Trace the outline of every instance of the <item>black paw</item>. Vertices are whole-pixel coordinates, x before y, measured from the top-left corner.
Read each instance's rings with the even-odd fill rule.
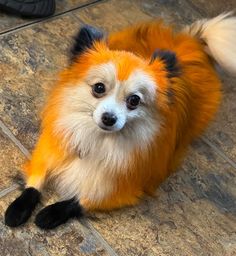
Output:
[[[36,206],[39,203],[40,199],[40,192],[33,188],[28,188],[23,191],[23,193],[18,198],[13,201],[7,209],[5,213],[5,224],[11,227],[16,227],[24,223],[28,220]]]
[[[48,206],[41,210],[37,215],[35,220],[35,224],[42,229],[52,229],[66,222],[71,218],[77,218],[83,216],[83,211],[81,205],[73,199],[72,199],[56,203]]]

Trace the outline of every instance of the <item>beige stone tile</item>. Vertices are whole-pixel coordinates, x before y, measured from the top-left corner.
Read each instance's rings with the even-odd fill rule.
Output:
[[[200,15],[196,8],[192,8],[188,0],[177,0],[179,1],[165,0],[158,1],[152,0],[144,1],[140,0],[136,0],[136,3],[142,11],[143,12],[153,18],[161,18],[166,22],[172,24],[177,27],[180,27],[190,23],[194,21],[199,18],[200,18]]]
[[[7,32],[7,31],[18,27],[21,26],[29,24],[37,20],[38,19],[30,19],[18,17],[13,15],[7,14],[3,12],[0,12],[0,21],[1,19],[0,26],[0,33],[2,33]],[[74,8],[81,7],[87,4],[92,3],[97,1],[93,0],[78,0],[80,1],[74,0],[56,0],[56,9],[55,14],[58,14],[63,12],[68,11]]]
[[[227,76],[222,74],[222,80],[223,86],[222,84],[223,97],[222,102],[215,120],[209,128],[206,135],[218,148],[225,152],[227,156],[236,162],[236,114],[235,116],[236,110],[236,100],[235,102],[236,94],[236,87],[235,78],[231,76],[227,75]]]
[[[61,1],[56,0],[56,13],[59,12],[69,11],[70,10],[74,8],[82,7],[86,5],[91,4],[98,2],[100,1],[94,0],[78,0],[80,1],[74,0],[59,0]]]
[[[226,12],[234,10],[236,7],[236,2],[233,0],[222,1],[216,0],[207,1],[205,0],[200,0],[196,1],[194,0],[190,0],[188,1],[190,6],[197,11],[203,16],[208,17],[212,17],[217,15],[223,12]]]
[[[76,14],[83,22],[97,26],[102,28],[107,31],[115,31],[129,25],[143,21],[150,20],[154,18],[163,18],[166,23],[171,23],[180,26],[186,23],[188,23],[196,19],[200,15],[193,10],[190,11],[190,8],[186,1],[181,0],[181,5],[174,1],[156,1],[152,0],[144,1],[140,0],[130,1],[122,0],[118,1],[112,0],[83,9],[76,13]]]
[[[4,213],[9,203],[15,199],[19,195],[20,191],[16,191],[8,196],[0,199],[0,247],[1,255],[18,256],[28,255],[37,256],[54,256],[91,255],[108,255],[107,253],[100,243],[91,233],[88,229],[75,220],[68,223],[52,231],[42,231],[33,224],[34,216],[32,216],[28,223],[17,228],[9,228],[4,223]],[[37,212],[40,207],[38,207]]]
[[[141,202],[141,204],[135,207],[107,213],[99,213],[91,215],[91,221],[95,227],[113,247],[117,251],[119,255],[189,255],[193,256],[206,255],[212,255],[216,256],[227,255],[234,255],[236,252],[236,238],[235,234],[236,230],[236,171],[231,166],[221,159],[206,145],[200,142],[194,144],[194,148],[189,155],[179,173],[175,174],[166,181],[159,190],[157,198],[147,198]]]
[[[110,1],[106,1],[94,6],[88,7],[75,13],[75,15],[81,19],[85,23],[90,24],[94,26],[100,27],[107,31],[115,31],[121,29],[121,28],[134,23],[151,19],[152,18],[141,10],[139,5],[137,5],[138,1],[127,1],[123,0],[119,1],[112,0]]]
[[[72,43],[72,36],[76,33],[79,28],[80,24],[77,18],[72,15],[67,15],[51,21],[8,35],[1,37],[0,52],[0,57],[1,61],[0,66],[1,79],[0,90],[0,117],[9,127],[14,134],[27,148],[31,149],[37,137],[39,129],[39,118],[45,98],[50,88],[57,79],[57,73],[68,64],[70,46]]]
[[[19,179],[20,175],[20,170],[25,158],[13,144],[9,139],[2,135],[1,130],[0,131],[0,164],[1,168],[0,173],[0,191],[9,187],[14,183],[16,182],[20,182],[21,180]]]

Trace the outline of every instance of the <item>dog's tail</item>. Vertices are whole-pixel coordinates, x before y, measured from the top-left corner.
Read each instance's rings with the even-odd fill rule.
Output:
[[[236,17],[232,16],[232,12],[224,13],[214,18],[210,19],[205,19],[199,20],[190,25],[185,27],[183,31],[193,36],[199,38],[203,45],[205,45],[205,49],[206,53],[212,57],[217,63],[228,71],[232,73],[236,74]]]

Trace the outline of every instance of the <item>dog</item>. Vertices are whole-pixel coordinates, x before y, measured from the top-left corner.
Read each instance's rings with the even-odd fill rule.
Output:
[[[81,218],[86,212],[98,210],[109,210],[137,204],[142,196],[146,194],[153,195],[158,186],[179,166],[190,143],[202,133],[214,117],[221,100],[221,84],[215,65],[219,65],[232,73],[236,73],[236,18],[230,13],[224,13],[214,18],[199,20],[178,32],[174,31],[172,27],[164,25],[162,21],[148,22],[129,27],[107,36],[100,30],[88,25],[82,27],[75,38],[75,43],[71,52],[71,63],[60,75],[59,81],[52,90],[43,112],[41,132],[30,161],[25,164],[24,173],[27,187],[18,198],[10,204],[5,214],[5,224],[11,227],[19,226],[27,221],[40,200],[43,186],[47,180],[52,180],[61,197],[61,201],[43,208],[36,216],[35,224],[42,229],[52,229],[72,218]]]

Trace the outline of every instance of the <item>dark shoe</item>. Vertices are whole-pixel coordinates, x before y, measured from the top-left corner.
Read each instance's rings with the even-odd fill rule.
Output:
[[[55,0],[0,0],[0,8],[1,12],[2,10],[7,12],[25,17],[37,18],[46,17],[52,15],[55,11]]]

